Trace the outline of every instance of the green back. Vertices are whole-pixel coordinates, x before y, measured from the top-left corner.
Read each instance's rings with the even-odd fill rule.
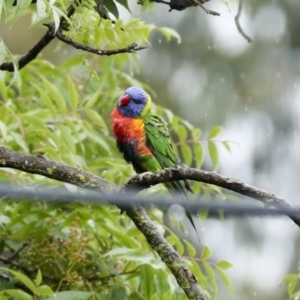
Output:
[[[179,161],[175,154],[171,141],[171,139],[167,125],[167,124],[161,117],[154,115],[148,114],[142,119],[144,119],[146,134],[146,144],[153,154],[155,158],[160,165],[162,170],[164,168],[169,168],[176,167],[179,163]],[[178,192],[185,197],[187,196],[186,190],[192,191],[186,181],[176,181],[174,182],[166,183],[165,185],[170,192]]]
[[[166,168],[175,167],[179,162],[175,154],[174,150],[172,146],[171,139],[167,125],[165,121],[161,118],[155,115],[150,115],[150,114],[146,116],[145,115],[144,120],[146,132],[146,143],[161,166],[162,168]]]

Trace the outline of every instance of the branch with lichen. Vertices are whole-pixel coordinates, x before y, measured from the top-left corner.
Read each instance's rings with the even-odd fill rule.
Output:
[[[170,181],[187,179],[215,185],[235,192],[259,201],[268,206],[272,206],[278,208],[288,208],[289,204],[283,199],[273,194],[242,182],[225,177],[214,172],[203,171],[199,169],[183,167],[177,168],[167,169],[154,173],[146,173],[135,176],[129,179],[123,187],[114,184],[106,180],[77,168],[69,166],[49,160],[41,156],[29,155],[0,148],[0,168],[11,168],[33,174],[38,174],[58,181],[72,184],[83,188],[105,193],[119,193],[128,190],[137,192],[150,186]],[[152,248],[156,251],[175,277],[179,285],[185,292],[189,299],[205,299],[201,291],[193,274],[187,269],[178,253],[169,245],[149,218],[143,208],[139,206],[133,207],[119,207],[128,215],[145,237]],[[300,218],[296,216],[289,217],[300,227]]]
[[[113,193],[122,192],[121,187],[99,177],[74,167],[52,161],[45,158],[39,155],[35,156],[7,150],[0,147],[0,168],[10,168],[19,170],[28,173],[41,175],[58,181],[75,185],[87,189],[105,193]],[[124,209],[128,216],[145,237],[152,248],[156,251],[163,261],[168,267],[176,279],[179,285],[184,291],[189,299],[206,300],[194,276],[185,265],[182,259],[172,246],[169,245],[153,222],[150,219],[143,208],[139,206]]]
[[[226,189],[262,202],[265,206],[269,207],[271,206],[277,208],[288,208],[291,206],[284,199],[279,197],[274,194],[242,182],[223,176],[219,174],[194,168],[182,167],[178,168],[170,168],[154,173],[149,172],[135,176],[126,182],[126,186],[129,188],[142,189],[149,186],[176,180],[191,180],[215,185]],[[290,216],[294,223],[300,227],[300,217],[294,216]]]

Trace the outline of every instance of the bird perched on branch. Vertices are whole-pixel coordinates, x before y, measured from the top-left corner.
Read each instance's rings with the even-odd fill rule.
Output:
[[[166,122],[161,117],[151,114],[150,110],[152,101],[150,96],[142,89],[138,87],[130,87],[125,92],[118,100],[116,106],[111,113],[114,135],[116,139],[118,148],[127,162],[132,164],[135,170],[139,174],[145,172],[156,172],[165,168],[171,168],[178,167],[179,161],[175,154]],[[187,191],[193,192],[186,180],[168,182],[164,184],[169,191],[171,195],[179,194],[182,198],[187,199]],[[194,222],[190,214],[186,211],[187,216],[198,235]]]

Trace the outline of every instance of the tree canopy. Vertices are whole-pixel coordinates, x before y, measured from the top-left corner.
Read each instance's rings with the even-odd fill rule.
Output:
[[[221,201],[225,199],[236,200],[236,192],[277,208],[289,208],[286,201],[274,195],[217,174],[220,163],[219,154],[220,148],[230,152],[233,142],[219,139],[223,127],[214,125],[205,136],[200,129],[155,101],[153,112],[165,119],[168,123],[177,155],[188,168],[141,177],[134,177],[135,173],[118,152],[111,132],[110,113],[118,98],[128,86],[141,86],[155,98],[155,91],[138,76],[140,69],[139,55],[143,51],[151,51],[150,34],[157,34],[168,42],[181,42],[181,36],[172,28],[152,24],[144,19],[132,16],[128,0],[71,0],[0,1],[0,21],[13,29],[20,22],[30,18],[30,30],[41,29],[42,37],[30,39],[31,46],[18,54],[12,53],[4,37],[0,42],[0,180],[12,190],[19,188],[15,183],[20,183],[20,193],[29,196],[17,200],[12,196],[2,197],[0,203],[0,280],[0,299],[44,299],[48,300],[129,299],[217,299],[220,280],[231,294],[234,288],[227,272],[233,265],[225,259],[215,260],[210,246],[198,244],[185,228],[185,222],[157,207],[125,206],[121,202],[123,193],[138,188],[146,197],[163,197],[165,190],[160,183],[170,180],[190,178],[194,193],[190,198]],[[167,5],[171,10],[200,9],[210,17],[218,16],[218,12],[208,9],[204,1],[139,1],[143,11],[150,15],[154,6]],[[98,197],[105,200],[105,194],[120,195],[120,201],[115,201],[116,205],[89,203],[83,202],[85,189],[98,192]],[[49,194],[73,195],[78,201],[64,201],[63,196],[54,203],[36,196],[34,192],[45,191]],[[45,58],[42,51],[55,42],[54,55],[60,58],[54,63]],[[292,297],[298,280],[294,273],[284,278],[288,285],[288,292]],[[243,7],[240,1],[235,21],[242,38],[252,41],[238,21]],[[200,210],[199,217],[203,222],[209,214],[209,210]],[[300,226],[299,217],[287,213],[296,225]],[[200,170],[208,160],[211,171]],[[220,210],[216,215],[223,219],[224,213]],[[131,17],[125,18],[125,9]]]

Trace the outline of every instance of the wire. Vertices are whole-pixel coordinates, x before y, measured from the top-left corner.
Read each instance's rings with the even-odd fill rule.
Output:
[[[291,217],[300,217],[300,208],[283,207],[274,209],[240,203],[236,203],[225,201],[220,202],[213,199],[210,201],[204,201],[199,197],[189,201],[178,198],[154,197],[147,195],[147,197],[130,192],[107,194],[93,191],[76,189],[72,191],[64,187],[52,187],[43,185],[42,187],[27,186],[8,183],[0,182],[0,197],[7,197],[20,200],[45,201],[51,203],[83,203],[99,205],[111,204],[116,205],[121,209],[125,210],[133,206],[149,206],[153,205],[158,207],[169,208],[178,205],[185,208],[192,214],[196,214],[200,211],[209,210],[209,216],[217,215],[222,211],[228,215],[242,217],[246,215],[253,216],[278,216],[283,215]]]

